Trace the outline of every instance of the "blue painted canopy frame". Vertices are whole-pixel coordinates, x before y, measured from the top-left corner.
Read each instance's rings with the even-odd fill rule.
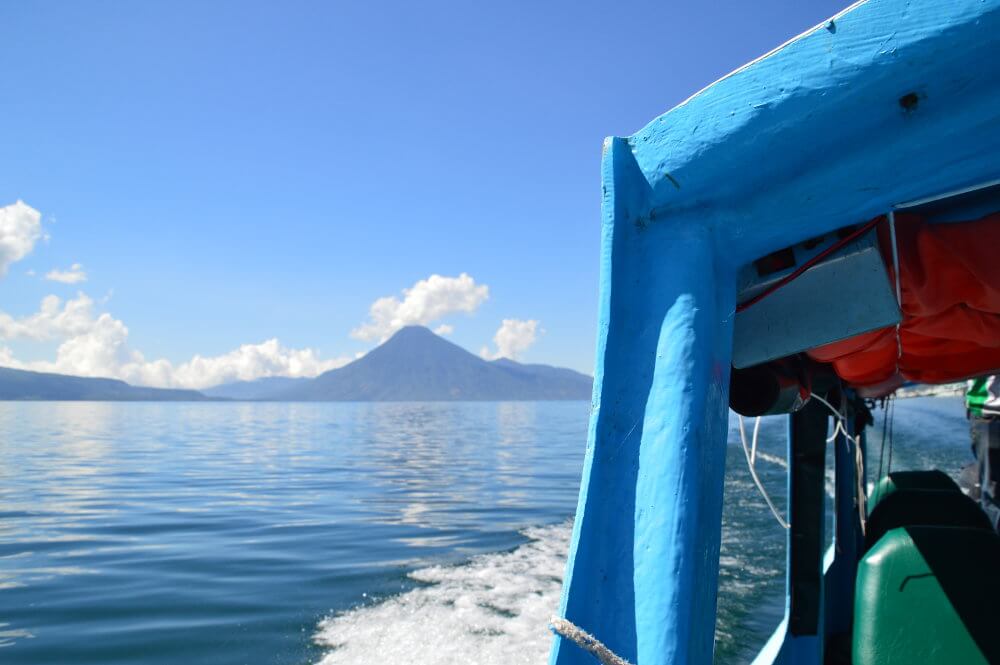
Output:
[[[1000,147],[1000,0],[872,0],[860,3],[717,82],[654,121],[630,138],[610,138],[604,143],[600,318],[592,415],[578,507],[560,612],[637,665],[712,662],[736,269],[748,261],[813,236],[884,213],[895,204],[997,178]],[[588,663],[591,656],[557,637],[550,657],[553,664]]]

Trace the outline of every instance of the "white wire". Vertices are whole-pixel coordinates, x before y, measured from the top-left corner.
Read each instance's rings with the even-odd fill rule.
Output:
[[[895,290],[897,302],[901,309],[902,304],[901,297],[901,285],[899,271],[899,265],[898,248],[895,229],[895,220],[894,211],[890,210],[887,215],[889,224],[890,236],[892,247],[892,254],[895,282]]]
[[[903,313],[902,309],[900,272],[898,250],[896,235],[894,211],[890,210],[887,215],[889,224],[890,235],[892,247],[892,255],[895,283],[895,290],[897,302],[900,312],[900,320],[895,327],[895,332],[897,347],[897,356],[895,366],[896,373],[899,374],[899,362],[902,356],[901,331],[901,325]]]
[[[866,529],[865,503],[867,498],[864,486],[864,480],[862,476],[864,465],[863,453],[860,444],[860,434],[851,436],[846,427],[847,417],[834,408],[830,402],[815,393],[811,393],[811,397],[826,405],[836,419],[836,424],[832,435],[826,439],[827,443],[833,442],[841,432],[844,436],[846,444],[850,453],[850,442],[854,443],[854,454],[855,472],[857,484],[856,491],[856,503],[858,508],[859,518],[862,534],[864,534]]]
[[[865,507],[865,496],[863,480],[860,473],[863,468],[863,455],[860,445],[860,435],[850,436],[845,424],[847,420],[846,416],[833,407],[831,403],[821,396],[812,393],[811,397],[826,405],[836,419],[836,423],[832,436],[826,439],[827,443],[834,441],[841,432],[844,436],[846,445],[850,451],[850,442],[855,443],[854,452],[855,472],[857,483],[856,493],[857,504],[862,533],[863,535],[866,527],[864,511]],[[756,416],[752,438],[752,444],[748,446],[743,416],[739,416],[738,420],[741,442],[745,455],[751,477],[774,517],[784,529],[789,529],[790,525],[781,515],[769,496],[758,476],[755,469],[755,459],[761,418]]]
[[[739,416],[738,420],[742,446],[746,457],[750,474],[755,484],[778,523],[785,529],[789,529],[790,525],[780,514],[767,493],[756,472],[750,450],[747,445],[746,434],[743,421],[743,417]],[[755,423],[753,439],[754,448],[756,448],[757,434],[759,430],[760,418],[758,415]]]
[[[860,524],[862,535],[866,534],[866,507],[867,495],[864,483],[863,472],[864,474],[864,457],[862,449],[860,445],[860,434],[854,438],[855,448],[855,472],[857,484],[856,491],[857,504]]]
[[[826,405],[833,415],[836,418],[841,421],[845,421],[846,417],[840,413],[837,409],[833,407],[831,403],[819,395],[814,393],[810,393],[810,397],[816,399],[823,404]]]

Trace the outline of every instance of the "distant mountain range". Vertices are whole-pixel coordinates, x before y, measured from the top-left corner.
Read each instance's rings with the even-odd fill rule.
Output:
[[[201,391],[136,387],[119,380],[70,376],[0,368],[0,400],[94,400],[139,401],[257,400],[276,401],[461,401],[590,400],[592,377],[570,370],[535,364],[527,365],[505,359],[486,361],[419,325],[402,329],[383,344],[356,361],[313,378],[268,377],[252,381],[229,383]]]
[[[265,377],[250,381],[238,381],[219,385],[200,391],[205,395],[214,398],[232,400],[253,400],[266,399],[270,396],[278,394],[293,387],[311,380],[307,378],[277,377]]]
[[[432,401],[587,400],[591,398],[592,378],[571,370],[541,365],[527,365],[505,359],[487,361],[436,335],[425,327],[411,326],[400,330],[383,344],[354,362],[311,379],[264,379],[226,384],[203,391],[208,396],[233,399],[304,401]]]
[[[139,387],[114,379],[81,377],[19,370],[8,368],[0,368],[0,400],[68,400],[117,401],[197,401],[210,399],[201,393],[193,390],[179,390]]]

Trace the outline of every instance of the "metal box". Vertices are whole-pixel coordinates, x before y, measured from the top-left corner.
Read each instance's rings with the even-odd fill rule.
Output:
[[[732,366],[741,369],[793,354],[870,331],[896,324],[902,319],[893,287],[879,251],[876,233],[871,231],[841,248],[777,290],[735,316]],[[833,232],[766,256],[746,266],[739,272],[737,303],[746,302],[789,274],[839,240],[838,234]]]

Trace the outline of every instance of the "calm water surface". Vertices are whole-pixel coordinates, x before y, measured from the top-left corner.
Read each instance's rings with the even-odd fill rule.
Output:
[[[589,403],[358,404],[0,403],[0,663],[125,663],[544,663],[549,641],[544,622],[556,607],[584,449]],[[716,662],[742,662],[766,637],[780,616],[784,553],[784,537],[750,482],[733,426],[728,461]],[[967,438],[960,400],[918,399],[900,403],[897,411],[893,468],[937,466],[955,474],[968,459]],[[778,418],[763,421],[761,474],[775,496],[784,492],[784,422]]]

